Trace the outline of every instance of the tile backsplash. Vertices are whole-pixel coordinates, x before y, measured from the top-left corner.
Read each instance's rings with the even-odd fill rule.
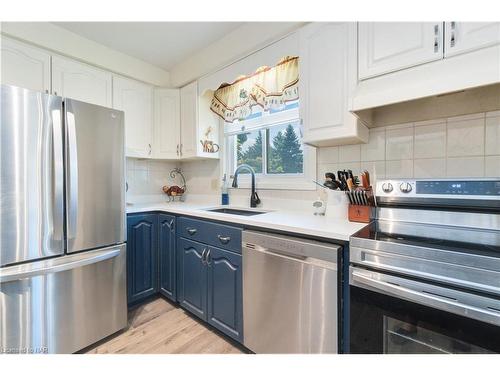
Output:
[[[128,184],[128,189],[127,196],[140,195],[162,194],[161,186],[172,184],[173,182],[169,176],[169,172],[176,167],[178,163],[170,161],[126,158],[126,180]]]
[[[500,177],[500,111],[496,111],[449,118],[381,127],[371,129],[368,144],[330,147],[318,149],[318,179],[322,178],[325,172],[351,168],[356,175],[365,169],[369,170],[374,179],[389,178],[434,178],[457,177]]]

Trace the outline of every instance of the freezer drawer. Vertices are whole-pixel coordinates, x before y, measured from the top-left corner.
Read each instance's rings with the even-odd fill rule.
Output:
[[[126,288],[126,249],[124,245],[106,248],[54,259],[15,266],[0,269],[0,353],[73,353],[125,327],[127,323]]]
[[[125,180],[124,133],[123,112],[69,99],[64,99],[66,126],[66,158],[65,163],[66,173],[67,249],[68,253],[114,245],[125,241]]]

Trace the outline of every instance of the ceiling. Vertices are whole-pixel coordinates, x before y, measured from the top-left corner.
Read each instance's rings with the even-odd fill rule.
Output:
[[[241,22],[55,22],[55,24],[79,35],[113,49],[155,65],[168,71],[174,66],[204,47],[218,40],[244,23]]]

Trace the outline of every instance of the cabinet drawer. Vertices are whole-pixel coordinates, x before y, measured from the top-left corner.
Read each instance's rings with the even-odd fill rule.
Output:
[[[241,253],[241,230],[240,228],[199,220],[182,217],[179,219],[178,234],[182,237],[197,241],[221,248]]]

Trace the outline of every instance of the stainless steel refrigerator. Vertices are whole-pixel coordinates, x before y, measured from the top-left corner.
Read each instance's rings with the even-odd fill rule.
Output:
[[[0,353],[73,353],[125,327],[127,323],[126,288],[124,116],[123,112],[90,104],[10,86],[1,86],[0,161]]]

